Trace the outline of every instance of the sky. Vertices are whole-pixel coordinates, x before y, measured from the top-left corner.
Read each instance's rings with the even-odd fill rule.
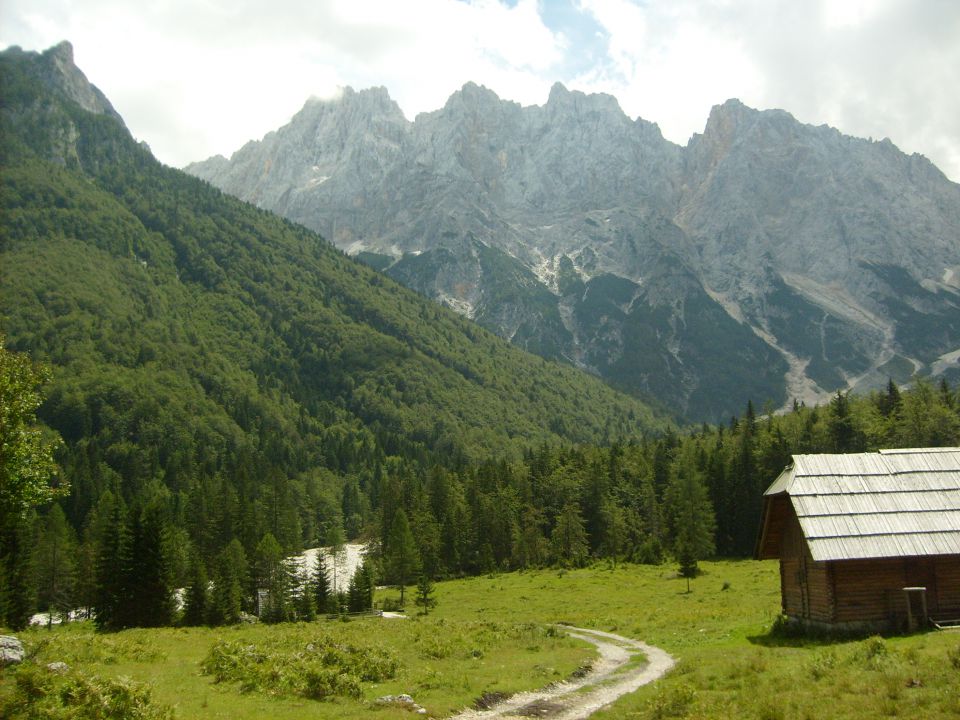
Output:
[[[108,97],[136,138],[147,142],[159,160],[176,167],[217,154],[228,156],[243,144],[285,124],[309,97],[335,97],[339,88],[385,86],[409,119],[442,107],[450,95],[471,80],[523,105],[544,104],[555,81],[572,89],[613,94],[626,114],[657,123],[666,138],[682,145],[705,126],[711,107],[733,97],[756,109],[783,108],[805,123],[832,125],[847,134],[874,139],[890,138],[903,152],[927,155],[951,180],[960,181],[960,4],[957,0],[269,0],[0,0],[0,45],[41,51],[65,39],[73,44],[76,64]]]

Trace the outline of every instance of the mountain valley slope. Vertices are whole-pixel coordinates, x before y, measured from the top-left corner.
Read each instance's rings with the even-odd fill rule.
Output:
[[[55,377],[40,416],[62,435],[77,462],[135,485],[162,479],[171,487],[200,475],[227,474],[224,463],[250,464],[233,472],[292,475],[320,467],[342,472],[373,468],[392,455],[428,464],[438,459],[510,457],[533,445],[594,441],[666,427],[664,416],[582,372],[528,354],[342,254],[314,233],[227,196],[208,184],[161,164],[133,139],[107,101],[73,64],[71,47],[65,43],[40,54],[13,49],[0,53],[2,78],[2,192],[0,314],[7,347],[52,365]]]

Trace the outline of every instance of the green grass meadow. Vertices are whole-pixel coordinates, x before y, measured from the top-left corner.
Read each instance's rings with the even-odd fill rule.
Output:
[[[931,632],[902,637],[837,640],[791,637],[771,632],[779,613],[779,580],[776,562],[721,561],[702,563],[703,573],[688,586],[669,566],[601,565],[576,571],[539,571],[478,577],[436,584],[437,607],[428,615],[394,620],[369,617],[346,622],[323,620],[313,624],[240,626],[235,628],[134,630],[98,636],[87,622],[53,630],[35,629],[20,634],[38,665],[62,659],[77,673],[105,678],[124,677],[149,686],[152,706],[171,708],[173,718],[401,718],[413,715],[407,710],[373,703],[378,696],[408,692],[436,718],[450,715],[487,692],[510,693],[564,679],[593,656],[592,647],[558,635],[548,625],[562,622],[614,632],[661,646],[677,658],[679,666],[663,680],[621,699],[596,718],[760,718],[766,720],[818,718],[960,718],[960,632]],[[0,683],[0,713],[13,710],[17,671],[6,670]],[[337,653],[344,675],[335,677],[320,668],[320,653]],[[201,672],[204,659],[217,655],[222,678]],[[327,695],[328,684],[349,681],[343,695]],[[394,591],[384,591],[379,598],[396,596]]]

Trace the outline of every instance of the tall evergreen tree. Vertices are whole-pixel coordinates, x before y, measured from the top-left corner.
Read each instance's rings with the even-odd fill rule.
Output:
[[[348,611],[353,612],[364,612],[372,609],[374,584],[370,565],[365,559],[356,570],[349,584],[348,597]]]
[[[156,501],[148,504],[132,507],[129,516],[129,541],[122,555],[121,572],[125,574],[129,601],[125,614],[127,625],[137,627],[156,627],[169,625],[172,619],[172,590],[170,585],[164,538],[165,524],[163,510]]]
[[[205,564],[199,554],[195,552],[192,557],[190,580],[184,600],[184,611],[182,621],[185,626],[198,626],[209,622],[211,600],[208,575]]]
[[[38,609],[48,612],[52,621],[54,614],[58,614],[65,620],[69,619],[69,613],[75,606],[75,576],[76,539],[63,511],[58,504],[54,504],[39,524],[40,525],[35,553],[35,565]]]
[[[600,508],[600,521],[598,529],[600,536],[598,549],[602,556],[610,559],[615,563],[620,558],[627,540],[627,524],[625,510],[616,500],[612,493],[607,493],[602,500]]]
[[[831,451],[835,453],[847,453],[858,452],[863,449],[862,438],[856,429],[851,414],[850,406],[847,394],[838,391],[831,401],[829,409],[829,425],[831,444]]]
[[[34,606],[36,589],[35,584],[32,523],[32,511],[27,511],[22,514],[12,514],[7,516],[5,524],[0,529],[0,610],[0,621],[13,630],[20,630],[27,626]]]
[[[566,504],[557,518],[556,523],[551,534],[551,545],[554,561],[563,566],[581,567],[585,565],[589,554],[589,544],[584,522],[578,505],[571,501]]]
[[[329,525],[325,538],[330,560],[328,568],[332,594],[336,596],[346,591],[347,587],[342,587],[341,579],[344,571],[346,560],[346,541],[339,516]]]
[[[326,554],[322,548],[318,550],[312,576],[311,586],[317,611],[321,613],[331,613],[336,612],[335,606],[336,598],[331,589],[327,566]]]
[[[416,544],[412,534],[406,514],[403,510],[398,509],[391,524],[389,549],[385,561],[388,578],[400,588],[400,605],[403,606],[405,601],[405,586],[419,573],[420,563]]]
[[[682,453],[674,470],[670,486],[667,493],[668,505],[671,511],[671,521],[674,553],[680,567],[680,575],[689,579],[697,574],[699,560],[709,556],[714,550],[714,534],[715,524],[713,511],[706,488],[703,483],[701,474],[689,451]]]
[[[520,569],[541,567],[547,559],[547,544],[543,534],[544,517],[542,511],[528,504],[522,513],[517,541],[514,545],[513,566]]]
[[[234,538],[221,552],[217,558],[210,612],[210,625],[235,624],[239,621],[243,607],[244,593],[249,574],[247,558],[239,539]]]
[[[97,578],[94,617],[96,627],[100,630],[116,630],[128,626],[127,616],[130,600],[128,582],[128,574],[124,570],[124,560],[128,545],[127,516],[125,503],[120,495],[106,491],[98,504],[98,513],[102,522],[99,540],[96,573]]]
[[[294,602],[297,619],[304,622],[311,622],[315,620],[317,615],[317,608],[314,594],[311,585],[311,573],[309,567],[305,566],[297,570]]]
[[[268,532],[262,537],[255,550],[255,585],[261,605],[258,609],[261,619],[267,622],[280,622],[288,619],[291,596],[288,569],[285,565],[283,550],[273,534]]]

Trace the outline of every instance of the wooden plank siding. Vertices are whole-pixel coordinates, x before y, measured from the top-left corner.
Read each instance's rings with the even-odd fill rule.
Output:
[[[934,570],[937,580],[937,586],[936,599],[938,608],[937,615],[942,619],[960,619],[960,554],[951,556],[941,556],[934,559]]]
[[[907,618],[906,601],[902,588],[907,585],[903,559],[891,559],[838,561],[832,563],[836,601],[835,623],[861,623],[894,624]]]
[[[810,560],[806,565],[807,575],[808,618],[818,622],[834,622],[836,611],[835,592],[832,574],[828,563],[822,562],[814,562]]]

